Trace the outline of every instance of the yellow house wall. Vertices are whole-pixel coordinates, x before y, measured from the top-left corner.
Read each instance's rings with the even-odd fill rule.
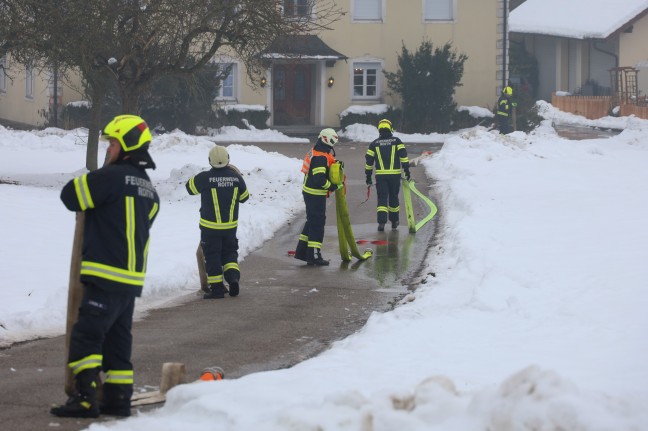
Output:
[[[648,39],[648,16],[645,16],[633,24],[633,28],[631,33],[621,33],[620,37],[619,58],[619,66],[626,67],[635,67],[639,63],[648,63],[648,48],[645,46]],[[638,87],[642,94],[648,94],[648,68],[639,68],[638,79]]]

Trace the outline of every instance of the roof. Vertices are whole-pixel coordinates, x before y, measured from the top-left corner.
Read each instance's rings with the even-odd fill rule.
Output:
[[[509,32],[541,34],[579,39],[605,39],[628,24],[648,10],[648,0],[527,0],[509,14]]]
[[[284,58],[288,57],[311,58],[326,60],[335,60],[342,59],[346,60],[348,57],[336,51],[328,46],[316,35],[292,35],[278,38],[266,49],[262,55],[265,58]]]

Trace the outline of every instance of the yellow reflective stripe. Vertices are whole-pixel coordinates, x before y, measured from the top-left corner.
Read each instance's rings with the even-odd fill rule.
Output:
[[[375,157],[375,152],[373,150],[369,149],[368,149],[366,154],[372,157]]]
[[[223,268],[224,270],[225,271],[233,269],[237,270],[241,270],[239,269],[239,265],[235,262],[228,262],[230,263],[226,263]]]
[[[142,271],[145,272],[146,272],[147,266],[147,259],[150,241],[150,237],[149,237],[145,245],[143,253],[143,264]]]
[[[207,280],[209,284],[220,283],[224,282],[223,281],[223,276],[221,273],[220,275],[212,276],[208,276],[208,280]]]
[[[234,188],[229,214],[229,219],[231,222],[234,218],[234,212],[237,201],[238,193],[238,187],[234,187]]]
[[[201,218],[199,225],[211,229],[219,230],[230,229],[237,227],[238,222],[236,221],[223,223],[221,222],[217,222],[209,221],[205,219]]]
[[[308,241],[308,236],[304,234],[300,234],[299,236],[299,240],[302,241]]]
[[[100,354],[92,354],[81,359],[77,361],[71,362],[67,366],[72,369],[73,374],[76,375],[85,370],[94,368],[101,367],[102,363],[103,356]]]
[[[388,211],[387,207],[383,206],[378,206],[377,208],[377,212],[388,212]]]
[[[374,166],[370,165],[365,164],[365,171],[370,171],[374,168],[372,167]]]
[[[308,241],[308,247],[319,249],[321,249],[322,243],[320,242],[312,241]]]
[[[389,174],[400,174],[400,169],[392,169],[388,170],[376,170],[376,175]]]
[[[382,158],[381,154],[380,149],[379,147],[376,148],[378,155],[378,157],[377,157],[381,171],[385,169]],[[379,170],[378,168],[377,171]]]
[[[134,383],[133,374],[133,370],[108,370],[106,373],[105,383],[116,384],[126,384],[131,385]]]
[[[330,188],[332,184],[328,179],[327,179],[323,187],[324,188],[328,191],[328,188]]]
[[[126,226],[125,230],[127,246],[127,267],[129,271],[136,271],[136,260],[135,237],[135,217],[134,198],[131,196],[125,196],[125,208]]]
[[[391,149],[390,164],[390,170],[394,170],[396,151],[397,147],[392,145]]]
[[[157,202],[154,202],[153,206],[150,212],[149,213],[149,217],[148,215],[149,220],[152,220],[155,216],[157,213],[159,209],[159,206]]]
[[[317,167],[312,170],[312,174],[314,175],[319,174],[325,174],[326,172],[326,167]]]
[[[400,206],[396,207],[388,207],[389,212],[399,212],[400,208]]]
[[[242,200],[248,197],[249,197],[249,193],[247,189],[240,195],[239,200]]]
[[[216,223],[221,223],[221,218],[217,192],[215,188],[212,188],[211,191],[214,210],[216,221]],[[201,221],[202,223],[202,218]]]
[[[87,173],[81,176],[74,179],[74,185],[76,194],[81,210],[84,211],[90,208],[94,208],[94,205],[87,182]]]
[[[121,283],[139,286],[144,286],[145,272],[130,271],[115,267],[94,262],[82,261],[81,268],[81,275],[89,275]]]
[[[304,185],[302,189],[305,192],[309,194],[316,195],[326,195],[328,192],[328,190],[320,189],[315,189],[308,187],[307,187]]]
[[[508,117],[509,115],[510,114],[503,112],[499,111],[498,110],[497,115],[505,116]]]
[[[195,186],[195,182],[194,181],[195,177],[192,177],[189,181],[189,187],[193,195],[199,194],[199,192]]]

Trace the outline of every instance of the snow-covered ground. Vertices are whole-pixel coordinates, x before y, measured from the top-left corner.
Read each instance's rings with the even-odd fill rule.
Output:
[[[429,255],[425,279],[391,312],[373,314],[364,328],[318,356],[290,369],[252,374],[239,379],[183,385],[170,391],[165,407],[124,420],[91,425],[90,430],[419,430],[648,430],[648,264],[648,192],[648,122],[631,118],[607,118],[594,123],[542,106],[547,121],[528,136],[520,131],[504,137],[480,127],[449,135],[417,136],[417,140],[444,141],[443,149],[424,162],[443,221],[438,245]],[[70,249],[74,218],[57,199],[62,184],[84,170],[86,132],[53,130],[20,132],[0,128],[0,180],[10,184],[0,184],[0,235],[2,243],[0,306],[0,343],[61,334],[64,329]],[[162,199],[160,214],[152,232],[148,277],[137,311],[169,304],[196,287],[195,250],[198,240],[198,201],[184,192],[184,181],[207,165],[207,153],[213,141],[176,132],[154,138],[151,152],[159,167],[151,173]],[[300,162],[253,146],[229,145],[232,160],[245,174],[252,198],[241,207],[240,242],[243,259],[302,208]],[[619,137],[566,142],[549,127],[551,121],[624,128]],[[369,143],[377,134],[375,127],[355,125],[343,134],[351,139]],[[217,136],[220,142],[248,140],[251,132],[229,129]],[[279,183],[289,196],[270,193]]]

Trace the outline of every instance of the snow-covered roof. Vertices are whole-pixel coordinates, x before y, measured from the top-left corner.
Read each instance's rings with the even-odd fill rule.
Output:
[[[606,38],[642,13],[648,9],[648,0],[527,0],[509,14],[509,31],[513,32],[552,35],[580,39],[586,39],[590,38],[601,39]]]

